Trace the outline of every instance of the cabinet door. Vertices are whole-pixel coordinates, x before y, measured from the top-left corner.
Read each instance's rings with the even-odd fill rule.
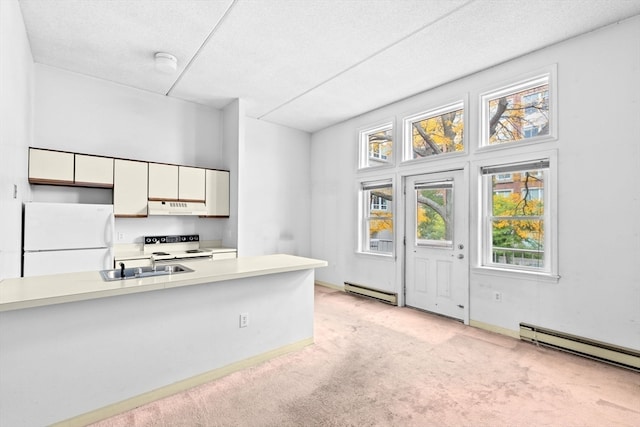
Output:
[[[229,171],[206,170],[206,202],[207,216],[218,217],[228,217],[230,210],[229,185]]]
[[[205,194],[205,169],[183,166],[179,166],[179,200],[184,201],[191,201],[204,202],[206,197]]]
[[[120,217],[147,217],[147,201],[148,164],[144,162],[124,160],[116,159],[114,165],[114,187],[113,191],[114,211],[115,216]]]
[[[109,188],[113,187],[113,159],[111,158],[79,154],[75,154],[75,184],[88,186]]]
[[[49,184],[62,184],[66,185],[73,184],[74,180],[74,154],[72,153],[54,151],[31,148],[29,150],[29,172],[28,177],[30,183]]]
[[[149,163],[149,183],[148,198],[151,200],[178,200],[178,166],[165,164]]]

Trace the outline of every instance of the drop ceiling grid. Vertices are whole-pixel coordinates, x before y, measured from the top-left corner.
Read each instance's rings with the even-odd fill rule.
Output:
[[[248,116],[258,117],[341,73],[361,61],[395,43],[425,25],[427,19],[436,20],[467,0],[447,1],[348,1],[296,2],[280,1],[239,1],[201,54],[170,94],[185,99],[196,99],[205,103],[215,102],[216,95],[229,100],[235,97],[245,98]],[[415,13],[423,9],[425,14]]]

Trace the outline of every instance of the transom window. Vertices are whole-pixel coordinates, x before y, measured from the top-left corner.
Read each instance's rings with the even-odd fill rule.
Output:
[[[361,231],[360,236],[359,251],[364,252],[382,254],[388,255],[393,253],[394,240],[393,219],[393,188],[391,180],[367,182],[361,183]]]
[[[539,160],[531,162],[485,167],[481,169],[483,180],[483,265],[520,270],[551,272],[549,226],[551,219],[545,191],[549,177],[549,160]],[[512,179],[508,182],[499,179],[500,176],[507,173],[511,174]]]
[[[483,95],[482,100],[483,116],[482,120],[483,132],[482,145],[489,146],[512,143],[519,141],[545,137],[550,135],[551,127],[555,125],[551,120],[550,85],[550,73],[546,75],[529,80]]]
[[[360,132],[360,168],[367,168],[387,165],[393,162],[393,126],[391,122],[377,127],[365,130]]]
[[[403,124],[405,138],[404,145],[404,160],[410,160],[465,151],[464,138],[464,114],[463,103],[459,102],[448,106],[415,115],[404,119]]]

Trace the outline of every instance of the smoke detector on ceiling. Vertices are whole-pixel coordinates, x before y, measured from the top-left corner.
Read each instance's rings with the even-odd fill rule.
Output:
[[[175,72],[177,68],[177,58],[170,54],[161,52],[155,53],[155,66],[156,70],[164,73],[171,74]]]

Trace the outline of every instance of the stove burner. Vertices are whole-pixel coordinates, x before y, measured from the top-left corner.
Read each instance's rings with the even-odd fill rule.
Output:
[[[189,253],[198,253],[202,252],[201,250],[197,249],[193,249],[191,250],[187,250],[184,252]]]
[[[169,255],[171,254],[164,252],[154,252],[151,254],[156,255],[164,256]]]

